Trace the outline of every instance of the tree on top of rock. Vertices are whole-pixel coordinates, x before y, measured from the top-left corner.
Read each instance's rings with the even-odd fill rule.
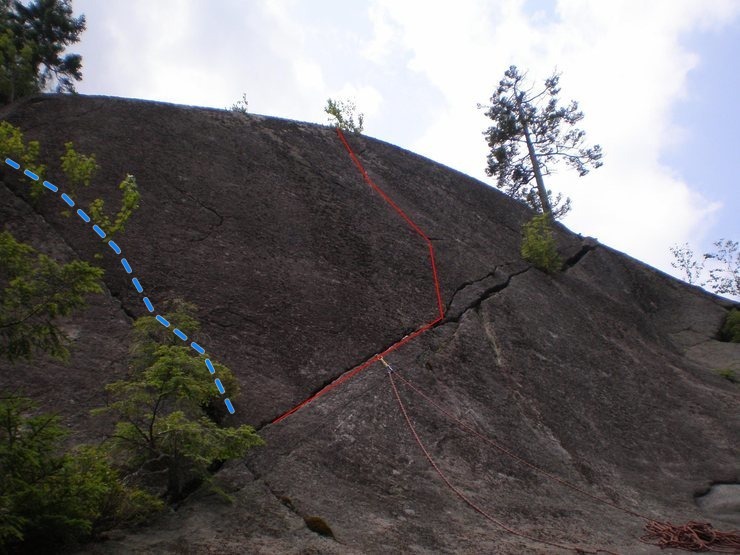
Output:
[[[35,0],[27,5],[17,0],[0,0],[0,104],[7,104],[19,98],[45,90],[54,90],[58,92],[74,92],[74,82],[82,79],[82,57],[78,54],[63,54],[66,47],[77,42],[86,25],[84,15],[74,18],[70,0]]]
[[[597,168],[601,166],[602,152],[600,146],[583,147],[585,132],[573,127],[585,117],[574,100],[566,107],[558,106],[559,74],[554,74],[545,81],[545,88],[535,93],[525,82],[526,74],[521,74],[516,66],[510,66],[491,99],[491,106],[478,106],[486,109],[485,114],[495,123],[484,132],[491,151],[487,158],[486,174],[497,178],[497,186],[514,198],[525,201],[538,212],[548,214],[555,219],[563,217],[570,209],[570,199],[563,200],[562,193],[553,198],[552,192],[545,187],[543,177],[552,174],[556,165],[561,161],[578,171],[579,176],[587,175],[590,167]]]
[[[354,133],[362,133],[364,126],[364,113],[355,114],[357,107],[354,102],[350,100],[345,101],[328,98],[324,111],[330,116],[329,123],[342,130]],[[357,115],[357,121],[354,120]]]

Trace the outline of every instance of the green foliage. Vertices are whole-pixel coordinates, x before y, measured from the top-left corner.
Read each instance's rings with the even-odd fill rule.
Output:
[[[120,419],[110,442],[112,456],[129,476],[136,477],[151,487],[163,488],[166,496],[173,500],[181,499],[191,487],[209,479],[209,468],[215,462],[241,457],[253,446],[259,445],[263,442],[250,426],[243,425],[237,428],[225,428],[218,425],[224,416],[217,391],[201,357],[194,355],[193,350],[175,342],[174,335],[154,318],[147,316],[136,320],[129,379],[112,383],[106,387],[109,397],[108,406],[96,412],[110,412]],[[164,317],[188,335],[198,329],[190,305],[180,303]],[[232,396],[237,395],[237,384],[231,372],[223,365],[215,364],[217,374]]]
[[[16,98],[20,98],[34,94],[39,90],[38,80],[33,63],[34,47],[24,39],[17,41],[11,29],[4,26],[0,23],[0,105],[10,102]]]
[[[718,294],[740,296],[740,253],[739,242],[721,239],[713,243],[716,250],[705,253],[704,258],[705,262],[710,265],[708,271],[709,275],[708,279],[708,283],[712,290]]]
[[[724,323],[719,334],[719,340],[727,342],[740,343],[740,310],[734,308],[729,311]]]
[[[234,112],[244,114],[248,114],[248,101],[245,93],[243,93],[241,100],[239,100],[231,106],[230,110]]]
[[[1,0],[0,5],[0,69],[0,104],[7,104],[17,99],[49,88],[61,92],[74,92],[74,81],[81,81],[81,56],[76,54],[63,54],[66,47],[79,41],[79,36],[85,29],[85,16],[73,18],[71,0],[35,0],[27,4],[17,1]]]
[[[602,165],[602,152],[600,146],[583,147],[585,132],[573,127],[585,117],[574,100],[566,107],[558,106],[559,82],[560,75],[556,74],[545,80],[544,89],[534,92],[516,66],[511,65],[491,99],[491,106],[477,106],[486,110],[485,114],[494,122],[484,133],[491,151],[488,156],[486,174],[497,178],[497,186],[513,197],[524,201],[540,213],[550,212],[555,219],[565,215],[570,209],[570,199],[563,200],[562,195],[552,196],[552,191],[546,190],[542,177],[554,173],[555,166],[562,162],[576,170],[580,176],[586,175],[590,167],[597,168]],[[524,154],[519,150],[522,144],[526,145]]]
[[[105,201],[101,198],[94,199],[88,206],[88,213],[92,220],[106,232],[106,242],[125,229],[125,224],[139,207],[140,193],[134,176],[129,174],[118,186],[121,193],[121,206],[116,215],[112,218],[106,214]],[[76,195],[78,186],[89,187],[95,174],[100,169],[94,155],[85,155],[77,152],[74,148],[73,143],[69,142],[65,144],[66,153],[61,157],[62,168],[69,181],[69,189],[72,196]]]
[[[685,276],[685,280],[690,284],[699,284],[703,270],[703,264],[699,263],[694,257],[694,252],[686,242],[683,246],[675,245],[669,249],[675,260],[670,264],[674,268],[682,270]]]
[[[671,266],[682,271],[687,282],[708,289],[717,294],[740,297],[740,244],[736,241],[720,239],[713,243],[715,250],[704,253],[701,262],[697,261],[693,251],[686,242],[683,246],[676,245],[669,248],[674,258]]]
[[[529,222],[523,225],[523,239],[521,247],[521,254],[524,259],[532,264],[539,269],[549,273],[554,273],[558,271],[562,268],[562,260],[558,253],[552,230],[550,226],[548,214],[541,214],[536,216]]]
[[[320,517],[316,516],[308,516],[304,517],[304,521],[307,527],[312,531],[320,535],[334,539],[335,537],[330,527],[325,520]]]
[[[3,158],[8,157],[19,163],[25,168],[35,172],[42,180],[46,170],[46,167],[38,162],[40,150],[40,145],[38,141],[30,141],[26,144],[23,139],[23,135],[20,129],[4,121],[0,123],[0,154],[2,154]],[[31,190],[32,196],[37,196],[43,191],[43,187],[38,183],[33,183]]]
[[[734,369],[730,368],[722,368],[724,369],[717,370],[717,374],[721,377],[735,384],[740,383],[740,379],[739,379],[737,374]]]
[[[357,115],[357,122],[355,122],[355,113],[356,107],[353,101],[349,101],[334,100],[330,98],[327,101],[327,105],[323,110],[330,116],[329,123],[345,131],[356,133],[362,133],[364,126],[364,114],[361,113]]]
[[[68,453],[60,453],[61,442],[67,434],[56,415],[27,415],[36,408],[28,399],[12,395],[0,398],[0,551],[37,552],[58,551],[60,546],[89,538],[102,530],[124,522],[135,522],[147,517],[162,507],[161,503],[144,492],[123,486],[116,471],[110,466],[99,448],[82,446]]]
[[[129,174],[118,186],[121,193],[121,206],[114,217],[106,215],[105,204],[103,198],[96,198],[89,204],[88,212],[92,220],[106,232],[108,240],[125,229],[125,224],[139,207],[140,193],[134,176]],[[37,162],[41,145],[36,141],[30,141],[24,145],[22,131],[6,122],[0,122],[0,153],[13,159],[43,178],[46,168]],[[77,152],[72,142],[66,142],[65,152],[60,159],[62,169],[68,180],[69,195],[76,197],[79,187],[89,187],[95,175],[100,168],[93,154],[87,155]],[[30,195],[33,201],[37,201],[45,188],[37,182],[32,184]],[[72,215],[68,210],[62,213],[67,216]]]
[[[8,232],[0,232],[0,322],[0,356],[13,361],[17,359],[32,359],[34,352],[45,352],[56,358],[64,359],[68,358],[67,339],[54,321],[84,307],[87,293],[102,293],[101,280],[104,271],[81,261],[73,261],[63,265],[43,254],[39,254],[29,245],[19,242]]]
[[[65,154],[60,158],[63,171],[69,180],[69,194],[76,196],[78,190],[77,188],[81,185],[85,187],[89,186],[94,175],[99,169],[94,155],[87,155],[81,154],[76,151],[72,142],[67,142],[65,145]]]
[[[108,235],[108,240],[117,233],[124,231],[125,224],[139,207],[140,195],[136,181],[134,176],[129,174],[118,186],[122,193],[121,207],[113,220],[108,217],[105,212],[104,203],[103,199],[95,199],[89,206],[89,215]]]

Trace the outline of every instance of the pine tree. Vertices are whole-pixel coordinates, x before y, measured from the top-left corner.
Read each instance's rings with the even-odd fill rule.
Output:
[[[33,355],[42,352],[61,359],[68,358],[67,339],[56,323],[58,318],[66,316],[85,307],[87,294],[102,292],[101,280],[104,270],[78,260],[61,264],[47,256],[36,252],[32,247],[15,239],[11,233],[4,231],[0,233],[0,356],[12,361],[19,359],[31,359]]]
[[[174,502],[180,500],[193,488],[209,480],[211,467],[216,462],[242,457],[250,448],[264,443],[251,426],[225,427],[221,425],[225,415],[212,379],[201,357],[185,346],[153,317],[145,316],[136,320],[132,347],[131,372],[127,379],[109,384],[106,388],[110,400],[108,406],[93,412],[109,412],[120,419],[110,440],[111,453],[128,479],[136,481],[162,494]],[[165,315],[166,320],[177,323],[179,329],[189,336],[199,328],[198,323],[192,316],[193,306],[177,300],[172,310]],[[214,364],[215,372],[232,397],[238,393],[237,383],[229,369],[219,364]]]
[[[574,100],[566,107],[558,107],[559,75],[555,74],[546,80],[544,89],[534,94],[525,82],[526,75],[520,74],[516,66],[510,66],[491,99],[491,106],[478,106],[486,109],[485,114],[495,123],[484,132],[491,151],[487,158],[486,174],[497,178],[497,186],[513,197],[525,201],[538,212],[547,214],[554,219],[562,218],[570,209],[570,199],[564,199],[560,193],[553,199],[551,190],[546,189],[543,177],[553,173],[555,165],[562,161],[578,171],[579,176],[587,175],[589,166],[596,168],[601,166],[602,152],[599,144],[589,148],[583,146],[585,132],[572,126],[583,120],[583,113],[578,110],[578,105]],[[523,154],[519,151],[522,144],[526,149]],[[565,132],[560,128],[564,125],[570,128]]]
[[[80,55],[71,53],[64,54],[66,47],[78,42],[86,26],[84,15],[74,18],[70,0],[35,0],[27,5],[18,0],[0,0],[0,104],[6,104],[25,96],[49,89],[58,92],[74,92],[74,82],[82,79],[82,59]]]

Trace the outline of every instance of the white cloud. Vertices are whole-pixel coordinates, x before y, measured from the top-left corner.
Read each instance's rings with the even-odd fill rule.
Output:
[[[385,63],[392,52],[392,44],[396,35],[396,31],[389,21],[388,17],[384,8],[378,5],[372,5],[368,10],[368,17],[372,24],[373,28],[373,37],[361,50],[361,55],[367,59],[379,65]]]
[[[333,98],[340,99],[347,99],[352,101],[356,104],[358,111],[363,113],[367,117],[371,117],[379,114],[383,99],[381,93],[375,88],[369,85],[356,85],[351,83],[347,83],[335,94],[329,95]]]
[[[317,63],[304,58],[293,61],[293,70],[295,78],[303,87],[308,87],[313,89],[324,90],[326,86],[324,81],[322,69]]]

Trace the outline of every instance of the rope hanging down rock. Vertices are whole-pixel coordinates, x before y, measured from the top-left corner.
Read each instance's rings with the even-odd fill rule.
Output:
[[[710,523],[691,521],[681,526],[653,521],[646,523],[647,534],[641,538],[641,541],[664,548],[676,548],[689,551],[704,552],[740,553],[740,532],[736,531],[725,532],[714,529]]]
[[[434,460],[419,437],[403,403],[394,380],[395,369],[381,359],[387,368],[388,376],[396,399],[402,414],[416,442],[435,471],[450,490],[472,509],[510,534],[544,545],[581,554],[591,554],[606,553],[610,555],[621,555],[605,549],[593,549],[577,546],[573,546],[540,539],[509,527],[488,513],[465,495],[460,489],[453,485]]]
[[[609,500],[592,494],[569,482],[550,473],[517,455],[512,451],[480,433],[476,429],[459,419],[419,389],[382,358],[379,360],[386,366],[393,390],[404,417],[416,441],[435,470],[450,489],[477,512],[512,534],[545,544],[584,553],[611,552],[603,550],[594,551],[543,541],[510,529],[475,505],[450,483],[433,460],[418,436],[409,417],[396,387],[394,377],[396,377],[438,411],[454,422],[458,427],[482,440],[501,452],[549,478],[585,496],[635,517],[645,520],[646,534],[640,538],[641,542],[664,548],[672,548],[698,552],[740,553],[740,531],[717,531],[710,523],[691,521],[683,525],[677,525],[667,522],[660,522],[640,513],[621,506]]]

